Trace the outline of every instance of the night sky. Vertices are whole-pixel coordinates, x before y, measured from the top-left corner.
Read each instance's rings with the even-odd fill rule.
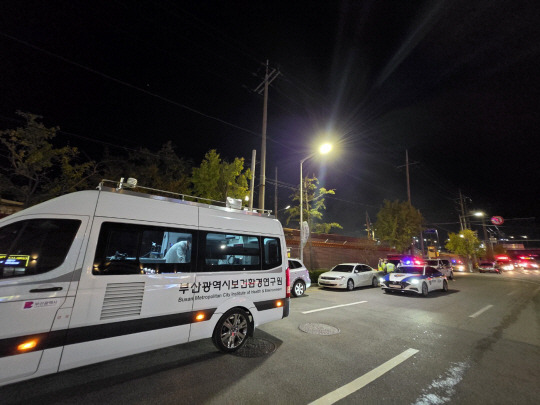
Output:
[[[335,198],[327,199],[327,220],[342,223],[344,234],[363,235],[366,210],[373,221],[384,199],[406,200],[405,150],[409,153],[412,204],[419,209],[430,226],[442,232],[459,230],[457,206],[460,189],[467,198],[469,208],[507,219],[501,230],[508,235],[534,235],[540,215],[538,200],[540,194],[538,133],[540,126],[540,3],[536,0],[372,1],[217,1],[129,0],[9,1],[0,1],[0,129],[21,125],[16,109],[44,116],[45,125],[61,127],[56,140],[79,147],[89,158],[99,159],[106,144],[113,152],[142,146],[156,151],[171,139],[178,155],[199,163],[207,151],[214,148],[227,160],[244,157],[249,168],[253,148],[260,158],[263,97],[253,91],[263,80],[266,61],[281,72],[269,88],[266,178],[273,179],[278,168],[279,209],[290,203],[291,188],[299,184],[299,161],[311,153],[324,131],[331,131],[337,149],[323,161],[316,157],[304,163],[304,174],[318,176],[322,186],[336,190]],[[274,209],[274,184],[267,183],[266,208]]]

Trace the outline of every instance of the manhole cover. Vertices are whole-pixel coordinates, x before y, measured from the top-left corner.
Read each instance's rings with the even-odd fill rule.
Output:
[[[243,347],[232,354],[237,355],[235,356],[251,358],[261,357],[274,352],[276,349],[276,345],[270,341],[265,339],[255,338],[249,338]]]
[[[318,323],[307,323],[299,326],[300,330],[307,333],[319,335],[331,335],[340,333],[340,329],[332,326]]]

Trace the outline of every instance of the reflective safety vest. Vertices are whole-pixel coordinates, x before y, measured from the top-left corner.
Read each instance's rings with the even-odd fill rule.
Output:
[[[395,265],[394,264],[389,262],[389,263],[386,264],[386,270],[388,273],[393,272],[394,272],[395,268]]]

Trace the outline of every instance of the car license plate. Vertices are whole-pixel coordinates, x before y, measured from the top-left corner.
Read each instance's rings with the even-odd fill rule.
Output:
[[[392,288],[401,288],[401,284],[399,283],[391,283],[390,286]]]

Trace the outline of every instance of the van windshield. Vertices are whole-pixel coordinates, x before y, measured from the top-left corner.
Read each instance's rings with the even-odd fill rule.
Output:
[[[23,276],[42,273],[55,269],[63,263],[82,221],[67,219],[31,219],[10,224],[0,229],[0,278]]]

